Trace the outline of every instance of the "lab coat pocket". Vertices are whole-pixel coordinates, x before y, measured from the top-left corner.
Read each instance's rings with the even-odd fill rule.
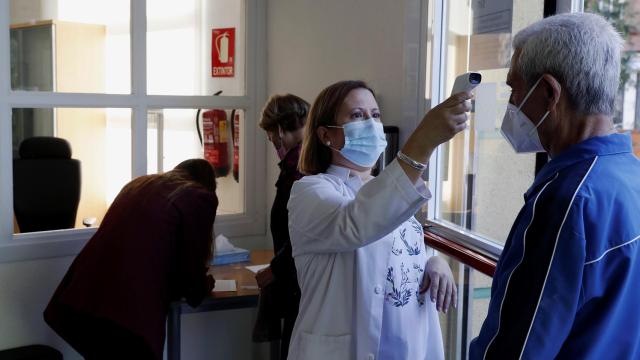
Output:
[[[301,335],[301,359],[310,360],[323,360],[330,359],[335,360],[350,359],[352,358],[351,347],[351,336],[350,334],[338,336],[317,335],[303,332]]]

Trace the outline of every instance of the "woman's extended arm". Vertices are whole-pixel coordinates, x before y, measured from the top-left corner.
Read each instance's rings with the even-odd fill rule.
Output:
[[[439,145],[449,140],[459,132],[466,128],[467,112],[471,110],[471,106],[469,100],[472,94],[465,92],[453,95],[443,102],[435,107],[426,114],[419,125],[411,135],[401,150],[405,155],[414,160],[421,163],[426,164],[435,148]],[[410,166],[406,162],[400,161],[401,166],[413,184],[420,178],[423,172]]]

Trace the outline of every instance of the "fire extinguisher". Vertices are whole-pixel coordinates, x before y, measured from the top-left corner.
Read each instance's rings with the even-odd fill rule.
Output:
[[[239,183],[239,115],[234,108],[231,112],[231,127],[228,126],[227,115],[226,111],[221,109],[214,109],[205,111],[202,115],[202,133],[201,135],[199,122],[201,109],[198,109],[196,116],[196,127],[201,144],[204,149],[204,158],[214,167],[216,177],[224,177],[228,175],[230,169],[229,162],[229,136],[231,134],[233,155],[233,178]],[[220,95],[223,91],[217,91],[214,96]]]
[[[214,168],[216,177],[223,177],[227,175],[230,169],[229,165],[228,144],[228,130],[227,115],[226,111],[219,109],[206,110],[202,115],[202,135],[200,132],[199,120],[201,110],[199,109],[196,115],[196,127],[200,141],[204,149],[204,157]],[[219,91],[213,95],[218,95],[223,91]]]

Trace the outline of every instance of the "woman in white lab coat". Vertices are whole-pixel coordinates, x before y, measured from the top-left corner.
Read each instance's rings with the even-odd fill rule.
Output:
[[[291,340],[289,360],[333,359],[443,359],[444,355],[437,310],[447,311],[448,307],[457,302],[456,289],[450,269],[445,261],[424,245],[422,225],[412,216],[431,196],[420,177],[433,150],[466,127],[466,113],[470,108],[468,93],[456,94],[427,113],[393,162],[374,179],[368,174],[386,145],[379,109],[373,91],[362,81],[343,81],[332,85],[322,91],[313,104],[306,125],[299,165],[301,173],[309,175],[294,183],[288,205],[290,234],[301,293],[300,309]]]

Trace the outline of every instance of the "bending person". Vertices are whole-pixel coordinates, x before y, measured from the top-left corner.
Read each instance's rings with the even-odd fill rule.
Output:
[[[44,313],[45,322],[86,359],[162,359],[165,334],[165,324],[170,302],[184,297],[190,306],[196,307],[213,288],[214,280],[207,272],[211,255],[212,229],[218,202],[215,192],[215,178],[213,169],[207,161],[200,159],[183,161],[173,170],[161,175],[150,175],[136,178],[123,188],[110,207],[98,230],[75,259],[54,294]]]

